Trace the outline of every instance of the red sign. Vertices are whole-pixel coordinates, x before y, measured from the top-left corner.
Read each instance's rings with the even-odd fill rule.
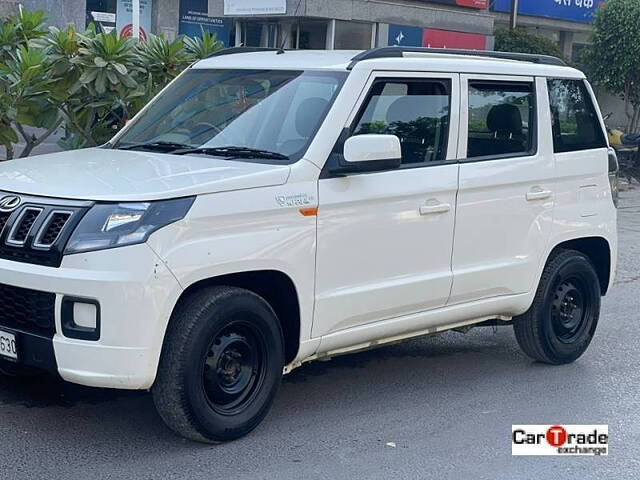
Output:
[[[456,0],[456,5],[464,7],[466,7],[478,9],[486,9],[488,5],[488,1],[486,0]]]
[[[486,50],[487,38],[483,35],[459,32],[433,29],[424,29],[423,34],[423,46],[433,48],[469,49],[474,50]]]
[[[488,0],[421,0],[423,1],[427,1],[431,3],[438,3],[452,5],[456,5],[462,7],[472,8],[477,9],[487,9],[488,5]]]
[[[121,37],[132,37],[133,35],[133,25],[131,24],[127,24],[121,29],[120,34]],[[141,41],[146,41],[147,39],[147,35],[143,28],[139,26],[139,37]]]

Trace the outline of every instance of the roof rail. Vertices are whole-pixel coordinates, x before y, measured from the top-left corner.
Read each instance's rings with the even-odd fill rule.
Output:
[[[375,48],[362,52],[354,57],[348,68],[350,71],[358,62],[369,59],[392,58],[400,58],[404,56],[404,53],[422,53],[472,56],[529,62],[547,65],[564,66],[568,65],[561,59],[553,56],[493,51],[434,48],[418,47],[389,46]]]
[[[232,47],[223,49],[216,52],[206,57],[206,58],[210,58],[227,55],[244,53],[265,52],[276,52],[281,50],[277,48],[261,47],[244,47]]]

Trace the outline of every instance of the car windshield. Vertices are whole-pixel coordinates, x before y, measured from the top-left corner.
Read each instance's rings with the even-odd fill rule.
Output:
[[[182,75],[157,97],[141,115],[127,127],[113,148],[149,150],[178,153],[202,153],[230,157],[260,158],[267,162],[293,162],[299,160],[310,143],[346,78],[346,72],[289,71],[277,70],[224,70],[192,69]]]

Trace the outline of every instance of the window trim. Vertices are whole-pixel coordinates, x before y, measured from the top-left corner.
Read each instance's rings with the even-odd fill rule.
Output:
[[[425,168],[459,163],[455,151],[457,145],[456,138],[452,137],[453,127],[459,124],[459,117],[455,111],[456,105],[456,100],[459,106],[459,94],[456,90],[458,79],[458,74],[454,73],[409,72],[395,73],[388,75],[376,75],[374,71],[359,97],[359,101],[349,116],[346,124],[335,143],[329,156],[321,172],[320,179],[342,177],[342,175],[334,175],[330,173],[331,168],[337,164],[343,157],[343,147],[347,139],[351,137],[357,124],[367,107],[372,96],[373,87],[377,84],[382,82],[386,83],[395,81],[401,83],[433,82],[445,85],[449,96],[449,121],[444,144],[445,159],[438,161],[403,164],[397,168],[351,175],[364,175],[419,168]]]
[[[461,75],[461,81],[460,124],[459,128],[458,161],[461,164],[520,158],[526,159],[536,157],[539,152],[539,141],[540,121],[538,95],[536,77],[528,76],[472,75]],[[531,84],[533,103],[532,115],[533,115],[532,147],[529,151],[513,153],[489,155],[478,157],[468,157],[469,119],[469,85],[474,82],[480,82],[510,84]]]
[[[609,142],[607,136],[605,127],[600,109],[591,86],[585,78],[557,77],[546,77],[545,80],[549,102],[549,116],[551,125],[552,145],[552,150],[554,155],[569,154],[577,152],[585,152],[609,148]],[[604,145],[584,148],[584,147],[568,150],[556,151],[556,138],[554,124],[554,117],[552,107],[550,82],[554,81],[576,82],[580,84],[585,95],[585,100],[589,100],[597,121]]]

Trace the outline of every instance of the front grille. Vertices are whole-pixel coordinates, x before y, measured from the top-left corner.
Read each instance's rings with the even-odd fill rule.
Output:
[[[0,235],[1,235],[7,223],[10,216],[10,213],[0,212]]]
[[[52,338],[55,333],[55,294],[10,286],[0,284],[0,327],[5,327]]]
[[[5,197],[19,198],[19,206],[10,212],[0,212],[0,258],[21,262],[38,264],[48,266],[59,267],[62,261],[64,249],[68,240],[81,218],[91,206],[92,202],[61,200],[39,197],[9,195],[0,191],[0,204]]]
[[[70,212],[54,212],[50,215],[50,219],[45,223],[38,236],[35,243],[36,246],[46,248],[54,244],[60,235],[72,215]]]
[[[20,215],[13,226],[8,242],[21,245],[24,244],[36,221],[42,212],[42,209],[36,208],[25,208]]]

